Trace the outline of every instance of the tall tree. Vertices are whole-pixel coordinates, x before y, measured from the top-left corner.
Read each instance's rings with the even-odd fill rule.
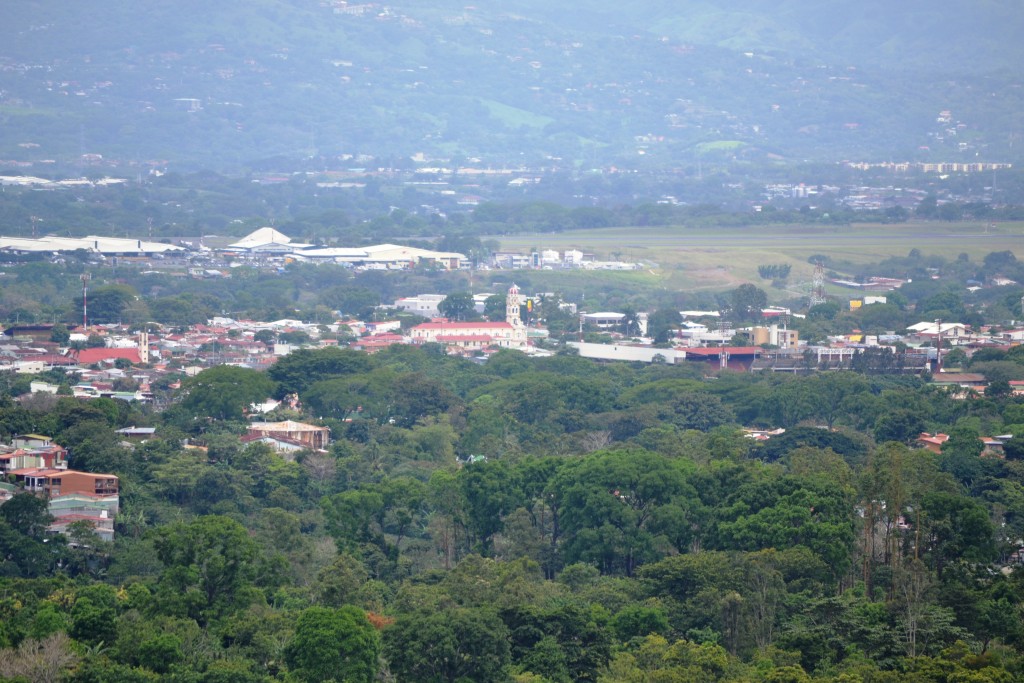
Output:
[[[456,320],[460,321],[473,319],[477,317],[472,294],[468,292],[453,292],[445,297],[437,307],[442,316],[451,320]]]
[[[22,492],[15,495],[0,507],[0,518],[20,533],[29,538],[42,540],[48,526],[54,518],[49,513],[46,499],[28,492]]]
[[[268,376],[277,383],[276,396],[279,398],[292,393],[300,393],[316,382],[333,377],[366,373],[375,366],[372,360],[366,353],[335,347],[314,350],[304,349],[296,351],[278,360],[267,372]]]
[[[292,672],[299,680],[314,683],[331,680],[358,683],[369,683],[376,679],[380,646],[377,633],[362,610],[350,605],[346,605],[336,609],[317,607],[308,608],[301,613],[296,621],[294,634],[285,649],[285,660]]]
[[[203,624],[213,617],[236,607],[243,601],[244,591],[256,574],[256,561],[259,555],[258,547],[243,526],[231,518],[220,516],[205,516],[188,523],[182,522],[160,528],[155,535],[154,544],[158,559],[166,566],[159,583],[160,601],[174,613],[183,611]]]
[[[663,344],[668,343],[674,330],[678,328],[682,321],[682,317],[679,311],[674,308],[659,308],[650,314],[648,321],[648,335],[653,339],[656,344]]]
[[[130,322],[130,313],[139,299],[138,293],[133,288],[126,285],[115,284],[113,285],[102,285],[89,289],[86,296],[88,317],[88,323],[113,323]],[[81,311],[83,306],[83,300],[81,296],[75,298],[74,306],[77,311]]]
[[[746,283],[731,291],[729,295],[729,304],[732,314],[739,320],[756,320],[761,317],[763,308],[767,305],[767,294],[762,290],[754,285]]]
[[[184,396],[182,406],[193,415],[223,420],[242,419],[246,410],[252,403],[262,401],[274,393],[277,384],[266,374],[255,370],[232,366],[223,365],[208,369],[185,381],[182,388]]]
[[[621,572],[631,576],[638,565],[659,555],[658,545],[668,542],[656,532],[655,515],[660,507],[668,505],[681,496],[695,496],[677,462],[659,455],[637,449],[631,450],[599,452],[561,470],[551,489],[561,510],[562,526],[566,535],[566,558],[568,562],[583,561],[596,563],[604,572]]]
[[[485,609],[452,608],[446,610],[400,616],[393,625],[386,629],[383,636],[383,652],[393,674],[401,681],[420,681],[424,683],[454,683],[458,681],[505,681],[510,660],[510,650],[507,627],[492,611]]]
[[[502,322],[506,320],[507,310],[507,294],[504,293],[490,295],[485,301],[484,306],[484,317],[488,320],[494,322]]]

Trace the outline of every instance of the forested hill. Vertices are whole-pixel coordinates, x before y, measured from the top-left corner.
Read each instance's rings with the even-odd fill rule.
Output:
[[[228,170],[283,155],[291,160],[365,154],[397,161],[417,152],[444,157],[480,157],[491,164],[555,159],[580,166],[615,163],[660,168],[724,154],[744,160],[925,158],[1013,161],[1022,94],[1014,70],[1024,59],[1018,40],[1024,17],[1009,0],[888,3],[791,0],[773,3],[634,0],[616,3],[599,0],[562,4],[525,0],[473,6],[450,0],[358,4],[307,0],[120,2],[38,0],[5,6],[0,33],[0,161],[69,161],[99,153],[108,161],[149,160]]]
[[[1017,3],[1000,0],[985,1],[953,0],[894,2],[871,0],[853,3],[842,0],[784,0],[768,3],[758,0],[634,0],[612,3],[605,0],[580,0],[571,4],[541,3],[534,0],[512,0],[501,7],[546,18],[550,22],[600,32],[604,30],[641,31],[699,44],[708,44],[743,51],[764,51],[835,63],[903,69],[958,75],[986,73],[1011,68],[1024,58],[1020,43],[1016,39],[1023,19]]]
[[[72,522],[68,538],[44,533],[52,521],[44,499],[20,492],[0,506],[0,681],[251,683],[375,682],[480,683],[1010,683],[1023,671],[1024,437],[1008,439],[1001,456],[986,448],[981,434],[1024,434],[1024,405],[1009,386],[967,399],[909,376],[857,372],[705,374],[714,369],[699,362],[600,365],[568,353],[540,359],[503,349],[481,365],[431,348],[394,345],[373,355],[335,347],[295,351],[264,372],[230,365],[163,377],[152,388],[171,403],[164,411],[106,397],[87,400],[29,391],[29,376],[0,375],[0,443],[17,434],[45,434],[69,450],[71,467],[119,476],[120,496],[113,542],[98,540],[88,519]],[[267,421],[294,419],[331,427],[330,450],[275,453],[266,443],[245,441],[250,403],[297,393],[304,410],[280,406]],[[1020,374],[1024,346],[1000,355],[975,353],[972,370]],[[924,430],[949,434],[939,453],[912,446]],[[764,442],[749,438],[738,424],[785,428]],[[126,443],[116,429],[153,425],[152,438]]]

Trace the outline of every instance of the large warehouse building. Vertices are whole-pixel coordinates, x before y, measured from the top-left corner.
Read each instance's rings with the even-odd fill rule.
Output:
[[[82,250],[107,256],[148,256],[184,252],[185,248],[166,243],[124,238],[89,236],[79,238],[46,236],[39,238],[0,237],[0,253],[23,254],[52,254]]]

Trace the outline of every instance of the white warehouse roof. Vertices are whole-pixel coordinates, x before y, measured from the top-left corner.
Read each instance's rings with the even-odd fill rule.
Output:
[[[237,242],[229,245],[229,248],[238,249],[250,249],[269,244],[287,244],[291,243],[291,238],[271,227],[262,227],[251,233]]]
[[[0,250],[25,253],[74,251],[79,249],[104,254],[138,254],[161,253],[184,250],[184,248],[169,244],[132,239],[94,236],[88,236],[80,238],[71,238],[47,236],[39,238],[0,237]]]

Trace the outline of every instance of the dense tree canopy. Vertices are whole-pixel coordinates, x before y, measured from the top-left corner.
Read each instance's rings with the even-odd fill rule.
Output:
[[[185,381],[182,388],[185,396],[181,406],[195,417],[208,417],[221,420],[236,419],[242,416],[252,403],[258,403],[274,393],[277,384],[264,373],[234,366],[218,366],[207,370]]]
[[[850,680],[1009,680],[1020,665],[1022,587],[1011,570],[1024,530],[1024,482],[1016,438],[1005,443],[1003,459],[986,450],[981,435],[1015,433],[1024,423],[1024,406],[1011,394],[960,399],[919,379],[879,373],[878,369],[793,375],[720,372],[713,380],[693,365],[601,365],[570,355],[536,358],[505,350],[482,365],[416,348],[392,348],[372,356],[331,348],[287,355],[268,373],[233,367],[212,368],[188,379],[163,413],[104,399],[51,398],[0,402],[0,432],[49,432],[71,449],[71,463],[121,477],[115,543],[100,542],[87,523],[53,537],[44,499],[20,493],[0,507],[0,585],[10,598],[0,600],[0,675],[25,670],[29,652],[47,652],[69,680],[356,680],[493,681],[796,680],[835,683]],[[279,455],[263,444],[243,444],[246,405],[283,391],[300,399],[287,415],[330,427],[330,449]],[[158,427],[154,439],[125,445],[115,429],[146,420]],[[917,447],[922,431],[951,435],[939,454]],[[749,438],[740,426],[779,427],[766,441]],[[1016,364],[1017,353],[978,362]]]
[[[294,635],[285,650],[285,658],[297,678],[311,683],[330,680],[349,681],[356,683],[369,683],[376,678],[379,647],[378,635],[361,609],[347,605],[336,609],[313,607],[304,610],[296,621]]]

